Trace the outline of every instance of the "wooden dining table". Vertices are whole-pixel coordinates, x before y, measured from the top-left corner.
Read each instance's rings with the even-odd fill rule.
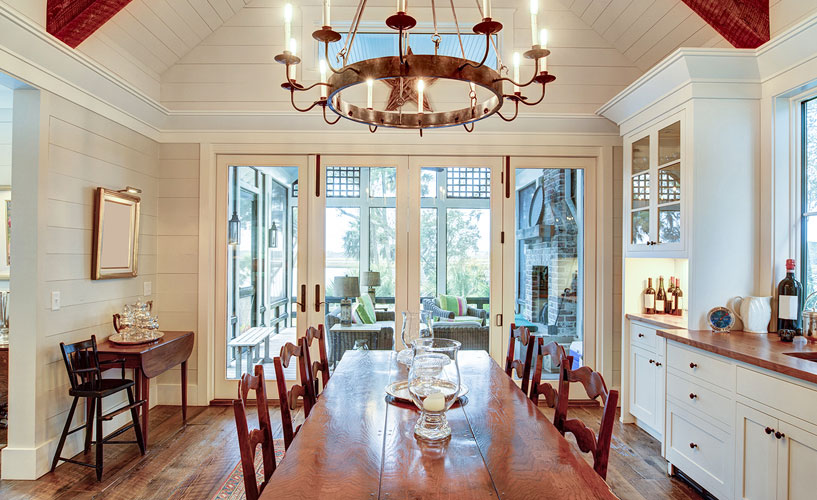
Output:
[[[453,435],[439,444],[416,439],[413,430],[419,414],[413,405],[387,403],[384,389],[390,382],[407,378],[407,368],[396,361],[396,352],[364,350],[346,352],[321,396],[295,438],[260,499],[459,499],[609,499],[616,498],[603,480],[489,356],[485,351],[463,351],[458,354],[462,380],[469,388],[466,404],[453,407],[446,413]]]

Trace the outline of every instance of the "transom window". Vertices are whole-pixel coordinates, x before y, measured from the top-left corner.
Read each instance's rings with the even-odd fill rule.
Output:
[[[812,99],[802,103],[802,221],[801,232],[802,244],[801,253],[802,257],[801,270],[801,276],[806,295],[811,293],[817,289],[817,99]]]
[[[360,167],[328,167],[326,174],[327,197],[334,198],[355,198],[360,196]]]

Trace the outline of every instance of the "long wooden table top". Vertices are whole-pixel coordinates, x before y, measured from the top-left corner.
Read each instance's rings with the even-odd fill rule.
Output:
[[[484,351],[462,351],[459,358],[462,380],[470,389],[466,406],[454,406],[447,414],[452,433],[451,440],[437,446],[418,441],[412,431],[420,413],[413,406],[386,404],[384,387],[393,381],[407,378],[407,368],[397,363],[394,351],[348,351],[341,360],[321,398],[300,430],[262,495],[261,499],[345,499],[450,498],[501,499],[615,499],[608,486],[514,383]]]

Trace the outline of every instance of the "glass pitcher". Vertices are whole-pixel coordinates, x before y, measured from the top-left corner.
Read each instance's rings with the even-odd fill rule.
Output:
[[[402,314],[403,320],[402,322],[401,335],[404,347],[398,354],[398,362],[402,363],[408,366],[411,366],[412,356],[411,347],[416,340],[422,338],[433,339],[433,328],[430,315],[427,313],[423,313],[404,311]]]

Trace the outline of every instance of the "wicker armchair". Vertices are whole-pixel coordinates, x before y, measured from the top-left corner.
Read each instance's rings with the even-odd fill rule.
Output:
[[[372,325],[352,325],[352,327],[358,326],[363,327],[381,326],[377,331],[354,331],[353,327],[349,331],[333,332],[332,327],[340,323],[340,309],[336,308],[326,315],[326,325],[329,360],[331,366],[340,360],[345,351],[353,349],[356,341],[361,340],[365,342],[369,350],[392,350],[394,345],[394,323],[395,315],[394,311],[376,311],[376,323]]]
[[[489,326],[459,325],[455,323],[449,324],[434,323],[434,336],[437,338],[444,338],[459,341],[462,345],[461,350],[489,350]]]
[[[456,317],[453,312],[442,309],[437,298],[426,298],[421,300],[423,311],[430,313],[433,317],[437,317],[445,319],[453,319]],[[488,317],[488,311],[470,306],[467,306],[466,315],[471,317],[478,318],[484,323]]]

